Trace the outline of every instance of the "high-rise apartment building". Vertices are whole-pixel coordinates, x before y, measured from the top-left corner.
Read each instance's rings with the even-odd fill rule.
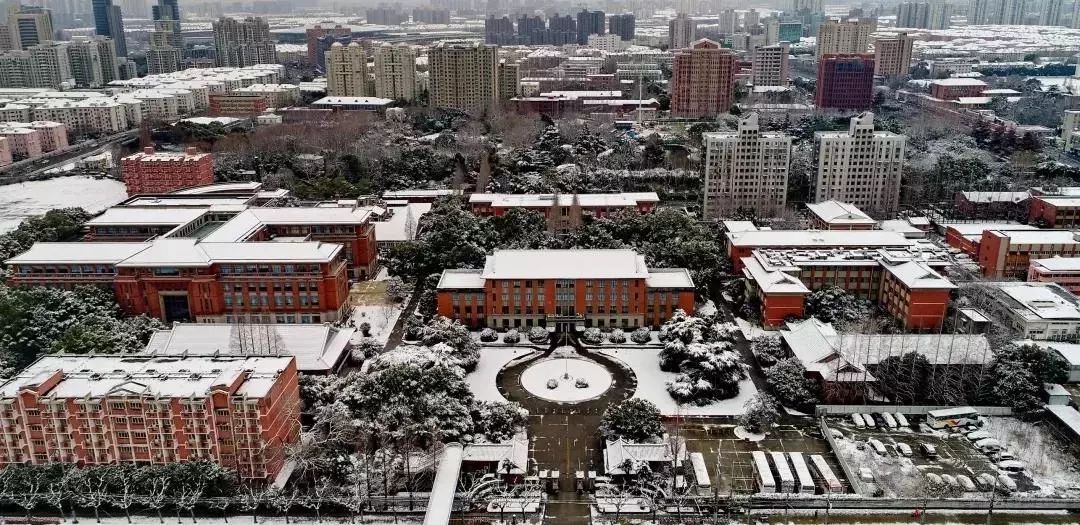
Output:
[[[116,54],[121,57],[126,57],[127,53],[126,40],[123,23],[121,7],[113,4],[112,0],[92,0],[95,29],[97,35],[110,38],[114,43]]]
[[[500,100],[508,100],[517,96],[521,73],[520,63],[503,60],[499,65],[498,70],[498,92]]]
[[[1048,26],[1060,26],[1064,0],[1044,0],[1041,7],[1039,15],[1039,25]]]
[[[64,85],[71,85],[74,80],[70,59],[69,50],[70,42],[45,42],[39,45],[31,46],[28,50],[33,58],[36,87],[42,87],[59,88]]]
[[[496,17],[490,14],[485,20],[484,32],[485,36],[485,43],[497,45],[508,45],[517,43],[517,36],[514,30],[513,22],[508,16]]]
[[[30,6],[24,6],[20,4],[13,4],[9,7],[8,16],[8,23],[10,30],[13,47],[20,49],[28,49],[43,42],[55,40],[52,16],[50,10],[42,7]]]
[[[577,14],[578,45],[583,45],[587,43],[588,36],[594,34],[605,35],[605,13],[602,11],[589,11],[584,9]]]
[[[896,28],[916,28],[940,30],[950,28],[952,5],[942,0],[934,0],[927,2],[904,2],[898,5]]]
[[[327,69],[327,96],[359,97],[371,95],[367,89],[367,59],[363,48],[356,41],[346,45],[339,43],[334,43],[326,57]]]
[[[9,88],[20,88],[37,87],[35,83],[35,70],[32,56],[29,51],[21,50],[13,50],[0,54],[0,87]]]
[[[269,26],[266,19],[259,17],[240,20],[222,17],[212,23],[216,54],[216,65],[220,67],[243,67],[259,64],[276,63],[276,56],[275,45],[270,36]]]
[[[636,22],[635,15],[631,13],[621,14],[612,15],[609,19],[609,33],[616,35],[623,40],[628,42],[633,40],[635,36],[635,28]]]
[[[782,133],[764,133],[760,130],[757,113],[753,113],[739,121],[737,132],[704,133],[702,139],[707,148],[704,178],[704,197],[703,216],[708,219],[726,218],[741,210],[752,211],[759,217],[777,216],[784,208],[786,203],[788,173],[791,150],[791,137]]]
[[[872,19],[842,20],[831,19],[822,24],[819,28],[816,46],[816,57],[820,58],[829,54],[859,54],[868,52],[870,34],[876,29],[876,23]]]
[[[879,38],[875,40],[874,49],[875,75],[882,76],[903,76],[909,74],[912,60],[912,52],[914,39],[905,33],[899,33],[895,36],[888,38]]]
[[[790,12],[795,13],[809,12],[814,13],[824,13],[824,0],[791,0]]]
[[[675,52],[671,85],[671,112],[672,116],[693,118],[710,117],[727,112],[731,107],[734,81],[735,57],[731,50],[723,48],[717,42],[706,39],[700,39],[685,49],[680,49]]]
[[[75,85],[82,88],[99,88],[118,78],[118,62],[113,42],[111,39],[100,36],[93,38],[75,36],[68,44],[69,58]]]
[[[152,16],[155,23],[155,31],[167,31],[171,35],[167,38],[169,45],[183,49],[181,33],[181,17],[178,4],[178,0],[157,0],[157,4],[152,6]]]
[[[1080,29],[1080,1],[1076,1],[1074,0],[1073,5],[1071,20],[1071,28],[1076,29]]]
[[[416,51],[409,45],[384,43],[376,48],[375,55],[374,75],[375,79],[375,96],[379,98],[413,100],[416,96],[416,71],[415,67]]]
[[[214,182],[212,154],[199,153],[193,146],[182,153],[166,152],[155,152],[153,146],[147,146],[144,151],[123,158],[121,163],[124,180],[128,195],[167,193],[191,187],[208,185]]]
[[[990,25],[1019,25],[1024,23],[1027,12],[1027,0],[972,0],[969,5],[968,14],[969,24]]]
[[[4,434],[0,451],[0,465],[66,463],[85,465],[169,463],[198,460],[211,461],[234,470],[239,481],[272,481],[286,462],[286,447],[300,438],[300,405],[296,359],[290,356],[224,356],[204,357],[137,355],[126,356],[55,354],[42,357],[0,386],[0,417]]]
[[[755,87],[764,86],[787,86],[789,75],[789,61],[790,45],[785,41],[774,45],[760,46],[754,49],[752,64],[752,82]]]
[[[894,214],[898,208],[906,137],[894,133],[874,130],[874,115],[868,111],[851,118],[848,131],[826,132],[815,132],[817,175],[812,178],[811,193],[814,202],[835,200],[851,204],[863,210],[880,214]]]
[[[732,35],[736,32],[738,17],[737,12],[733,9],[725,9],[720,12],[718,20],[719,21],[718,34],[726,36]]]
[[[307,47],[308,60],[312,64],[320,71],[324,71],[324,57],[317,54],[318,48],[318,40],[323,37],[330,36],[337,38],[347,38],[351,36],[351,29],[348,27],[337,25],[332,28],[324,28],[317,24],[312,28],[305,30],[305,39]]]
[[[179,71],[183,60],[183,50],[184,46],[181,34],[180,13],[177,0],[158,0],[157,4],[152,6],[152,14],[154,22],[154,30],[150,35],[149,47],[146,54],[148,74],[161,74]]]
[[[751,8],[744,14],[742,27],[744,32],[749,32],[757,26],[760,22],[760,13],[755,9]]]
[[[816,85],[815,104],[818,109],[862,110],[870,109],[873,103],[874,67],[874,55],[862,54],[844,54],[840,55],[827,55],[819,59]]]
[[[430,80],[430,102],[433,107],[459,110],[476,115],[492,112],[498,104],[499,97],[498,88],[498,47],[490,45],[476,44],[460,41],[444,41],[429,50]]]
[[[669,49],[674,50],[688,48],[696,39],[696,21],[684,13],[679,13],[675,18],[669,22],[668,31]]]

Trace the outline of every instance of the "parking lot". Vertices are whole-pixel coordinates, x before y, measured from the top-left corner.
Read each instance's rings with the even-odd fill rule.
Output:
[[[806,418],[805,422],[783,424],[773,429],[765,439],[756,442],[741,439],[734,434],[734,424],[718,424],[684,423],[677,428],[669,426],[668,431],[673,434],[678,433],[685,438],[688,452],[702,452],[716,491],[720,494],[746,495],[757,492],[756,479],[752,464],[751,453],[755,451],[776,452],[802,452],[807,455],[818,454],[823,456],[843,485],[845,491],[851,491],[838,462],[827,441],[822,437],[814,419]]]

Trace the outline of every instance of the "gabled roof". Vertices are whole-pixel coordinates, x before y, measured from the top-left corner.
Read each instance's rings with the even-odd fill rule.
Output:
[[[808,210],[823,221],[830,224],[841,224],[845,225],[858,224],[875,224],[876,222],[856,206],[852,204],[833,200],[828,200],[818,203],[807,204]]]
[[[754,281],[755,285],[765,294],[804,294],[809,293],[809,289],[797,278],[781,271],[765,269],[755,257],[745,257],[741,259],[744,265],[743,271],[745,276]]]
[[[169,330],[158,330],[153,335],[142,353],[156,355],[177,355],[200,356],[237,355],[292,356],[296,358],[298,370],[302,372],[326,373],[337,368],[349,348],[351,336],[356,332],[355,328],[315,324],[248,324],[244,325],[226,324],[196,324],[184,323],[175,325]]]
[[[917,261],[910,261],[896,265],[884,265],[884,268],[898,280],[910,289],[952,289],[957,287],[943,277],[924,263]]]

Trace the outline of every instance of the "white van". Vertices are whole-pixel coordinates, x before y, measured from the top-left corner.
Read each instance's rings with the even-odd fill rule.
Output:
[[[858,429],[862,429],[866,426],[861,414],[857,413],[852,413],[851,418],[853,423]]]

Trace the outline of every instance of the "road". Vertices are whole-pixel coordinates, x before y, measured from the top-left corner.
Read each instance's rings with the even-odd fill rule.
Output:
[[[30,160],[26,167],[33,166],[28,172],[24,167],[10,168],[0,175],[0,182],[9,177],[27,178],[31,179],[41,176],[47,171],[87,157],[99,154],[118,144],[125,143],[138,138],[139,130],[135,129],[112,135],[103,139],[94,140],[59,154],[47,158],[48,162],[45,166],[38,164],[41,159]]]

